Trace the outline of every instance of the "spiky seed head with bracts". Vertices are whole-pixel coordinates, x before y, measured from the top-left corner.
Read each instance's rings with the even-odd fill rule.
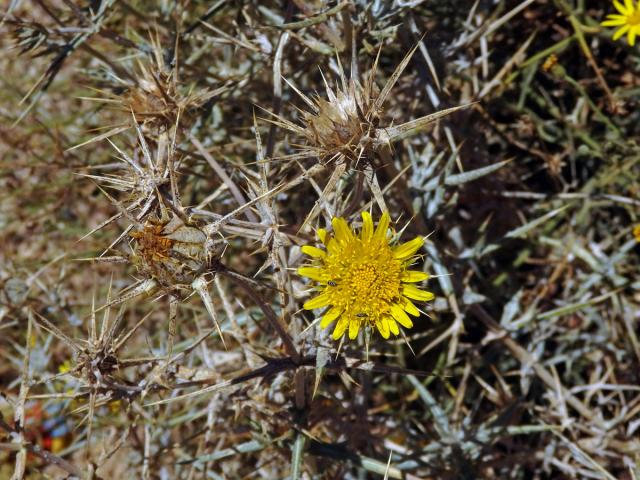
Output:
[[[327,99],[317,96],[313,98],[312,110],[303,113],[303,117],[306,124],[303,134],[307,141],[308,147],[317,151],[316,155],[322,159],[333,159],[341,156],[352,162],[362,161],[374,145],[375,140],[374,135],[381,111],[376,107],[372,83],[366,83],[364,88],[356,79],[350,79],[340,88],[332,89],[327,86]]]
[[[199,109],[212,98],[228,90],[226,84],[212,90],[204,88],[183,85],[179,78],[179,64],[167,65],[164,59],[165,53],[158,38],[151,38],[151,60],[137,61],[133,67],[118,74],[114,73],[109,76],[114,82],[98,91],[101,96],[83,99],[106,104],[130,117],[133,113],[134,124],[140,122],[145,133],[152,132],[156,133],[170,131],[181,126],[191,127]],[[131,121],[124,126],[115,126],[110,132],[114,133],[131,126]]]
[[[140,150],[143,158],[139,161],[125,153],[112,143],[120,155],[125,167],[119,175],[87,175],[92,179],[124,193],[125,201],[120,202],[103,189],[104,194],[118,210],[116,214],[93,229],[85,237],[121,218],[127,219],[130,223],[102,254],[89,260],[106,263],[123,263],[133,265],[142,276],[139,280],[119,293],[106,307],[122,304],[137,297],[159,294],[168,296],[170,304],[170,348],[175,332],[177,306],[180,301],[194,293],[200,296],[215,326],[221,334],[208,287],[211,276],[217,272],[216,267],[222,254],[225,242],[213,233],[209,233],[205,224],[193,221],[182,205],[177,186],[174,144],[162,133],[156,137],[156,151],[154,155],[140,126],[136,124]],[[123,243],[129,251],[121,251]],[[116,250],[116,255],[105,255]]]
[[[120,367],[123,347],[150,315],[145,316],[126,332],[121,331],[125,318],[125,310],[122,306],[113,318],[111,307],[107,306],[103,314],[101,325],[97,318],[95,305],[92,305],[91,315],[87,320],[88,334],[86,339],[72,338],[63,333],[53,322],[35,312],[34,319],[39,325],[65,343],[73,352],[74,360],[72,365],[68,361],[68,366],[60,370],[60,374],[52,378],[70,375],[80,380],[88,390],[90,398],[90,422],[93,416],[93,406],[98,395],[105,396],[109,398],[117,398],[121,392],[119,387],[120,381],[117,377],[117,373]],[[108,304],[111,297],[111,285],[109,285]]]
[[[141,225],[146,218],[159,210],[159,198],[170,194],[173,198],[170,202],[178,206],[176,173],[177,165],[174,144],[168,139],[166,134],[157,135],[154,150],[150,147],[154,146],[147,141],[140,125],[136,121],[135,125],[138,141],[138,147],[131,156],[110,140],[108,140],[119,155],[118,159],[122,163],[120,169],[112,173],[90,174],[80,174],[95,181],[104,187],[103,193],[120,211],[91,230],[81,240],[104,228],[123,217],[128,218],[132,223],[106,250],[110,250],[122,241],[136,224]],[[117,192],[121,198],[117,199],[104,189]]]
[[[18,18],[5,18],[2,20],[7,22],[12,37],[14,41],[13,48],[18,49],[20,54],[30,53],[35,56],[50,53],[54,51],[55,42],[60,40],[52,37],[56,32],[48,29],[40,23],[33,21],[24,21]]]
[[[286,79],[285,80],[306,103],[308,110],[303,111],[303,124],[297,124],[275,114],[272,122],[298,135],[307,142],[300,147],[299,157],[317,157],[323,163],[335,162],[340,163],[346,162],[349,167],[355,166],[360,162],[372,163],[376,152],[381,146],[390,144],[414,134],[436,120],[464,107],[460,106],[440,111],[400,125],[383,128],[379,126],[384,104],[400,76],[408,64],[417,47],[417,45],[404,57],[382,89],[378,88],[374,81],[380,53],[363,84],[353,75],[347,80],[342,66],[338,58],[339,86],[331,88],[325,78],[326,99],[318,95],[310,97],[305,94]]]
[[[175,71],[168,72],[161,66],[152,67],[141,64],[138,69],[141,73],[136,76],[138,84],[129,86],[127,90],[121,97],[114,96],[110,97],[116,101],[115,105],[123,111],[128,113],[132,112],[148,129],[167,130],[179,124],[191,124],[192,114],[208,100],[226,89],[224,88],[211,91],[198,89],[185,92],[178,88],[175,76]]]

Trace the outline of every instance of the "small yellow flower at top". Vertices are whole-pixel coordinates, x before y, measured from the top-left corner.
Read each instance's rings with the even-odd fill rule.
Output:
[[[633,229],[633,234],[637,242],[640,242],[640,224],[637,224]]]
[[[606,20],[601,23],[602,26],[609,27],[621,27],[613,34],[613,40],[617,40],[626,34],[629,45],[634,46],[637,36],[640,36],[640,0],[634,5],[634,0],[624,0],[624,5],[618,0],[614,0],[613,3],[619,14],[609,14]]]
[[[434,299],[433,293],[418,288],[415,284],[428,279],[429,275],[422,271],[408,269],[418,257],[417,253],[424,243],[424,238],[419,236],[406,243],[395,245],[389,231],[390,218],[388,212],[383,214],[375,230],[372,216],[367,212],[362,212],[363,224],[359,234],[342,218],[332,218],[333,234],[319,228],[317,234],[325,249],[307,245],[302,247],[302,251],[313,259],[311,264],[298,269],[299,274],[318,282],[319,295],[304,303],[304,309],[309,310],[328,307],[321,320],[321,327],[326,328],[337,320],[333,335],[334,340],[341,339],[347,330],[350,339],[355,339],[361,327],[367,326],[377,329],[384,339],[400,333],[398,324],[410,329],[414,324],[408,315],[417,317],[421,314],[413,301],[423,302]]]

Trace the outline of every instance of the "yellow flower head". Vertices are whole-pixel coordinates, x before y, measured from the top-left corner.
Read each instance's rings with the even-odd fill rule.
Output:
[[[633,229],[633,234],[637,242],[640,242],[640,224],[637,224]]]
[[[619,14],[609,14],[606,20],[601,23],[602,26],[609,27],[620,27],[613,35],[613,40],[619,40],[626,32],[629,45],[635,46],[636,36],[640,35],[640,0],[637,1],[635,5],[633,0],[624,0],[624,5],[618,0],[614,0],[613,3]]]
[[[334,340],[341,339],[348,327],[349,339],[356,339],[361,326],[368,325],[376,328],[385,339],[399,334],[398,323],[406,328],[411,328],[413,324],[408,314],[418,317],[420,312],[411,300],[426,301],[433,299],[434,294],[420,289],[413,284],[426,280],[430,276],[422,271],[408,270],[416,258],[416,252],[423,246],[424,240],[421,236],[400,245],[392,245],[393,236],[388,235],[390,218],[388,212],[383,214],[375,230],[371,214],[362,211],[363,225],[358,235],[343,218],[332,218],[333,235],[320,228],[317,233],[325,249],[307,245],[302,247],[302,251],[313,258],[312,265],[300,267],[298,273],[319,283],[320,294],[303,305],[306,310],[329,307],[321,319],[321,327],[325,328],[338,319],[333,335]]]

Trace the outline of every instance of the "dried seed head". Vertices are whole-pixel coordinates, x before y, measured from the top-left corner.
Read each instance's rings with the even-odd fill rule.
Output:
[[[111,377],[119,369],[119,362],[117,357],[109,346],[101,346],[104,348],[99,348],[89,349],[79,354],[77,368],[81,377],[85,379],[88,384],[93,386],[97,385],[101,386],[104,384],[103,380]]]
[[[147,70],[143,70],[143,75],[138,81],[138,85],[130,88],[123,96],[123,103],[126,111],[132,111],[137,118],[141,119],[143,123],[148,123],[169,126],[175,124],[175,116],[178,110],[176,99],[175,90],[167,75],[163,74],[159,74],[154,77]]]
[[[155,279],[163,286],[168,288],[191,283],[211,266],[213,256],[205,249],[206,234],[196,227],[187,225],[175,214],[166,214],[165,218],[159,219],[153,216],[149,217],[141,230],[131,232],[133,254],[132,261],[141,272]]]
[[[160,39],[152,40],[153,50],[152,60],[139,62],[135,68],[131,68],[127,79],[123,80],[118,76],[115,84],[111,85],[112,93],[107,93],[106,98],[98,99],[108,103],[129,116],[133,113],[136,124],[139,120],[145,133],[152,132],[156,134],[160,132],[168,131],[179,126],[190,126],[196,118],[197,110],[205,104],[208,100],[226,90],[226,86],[211,90],[199,87],[193,81],[185,80],[179,73],[179,65],[166,66],[164,59],[164,51],[160,46]]]
[[[13,19],[5,19],[8,23],[11,34],[14,40],[14,48],[18,49],[21,54],[32,52],[34,56],[39,54],[48,53],[54,49],[57,44],[51,39],[52,33],[43,25],[34,21],[23,21],[18,18]]]
[[[133,114],[147,128],[159,130],[167,130],[175,126],[178,122],[178,116],[180,116],[180,123],[190,123],[189,117],[191,113],[204,104],[206,100],[213,95],[208,91],[184,94],[180,90],[172,74],[158,68],[153,71],[149,68],[140,67],[141,73],[138,77],[138,84],[129,88],[121,98],[122,110]]]
[[[318,96],[310,98],[293,85],[287,82],[302,98],[310,109],[303,113],[304,125],[299,125],[275,114],[274,123],[305,138],[307,142],[302,148],[299,157],[316,157],[325,163],[334,162],[339,163],[346,162],[348,167],[363,161],[370,163],[374,160],[376,151],[381,147],[412,136],[433,122],[465,106],[450,108],[395,126],[379,127],[379,122],[385,101],[416,50],[417,45],[403,58],[382,89],[378,89],[374,81],[378,59],[374,63],[372,70],[362,84],[356,78],[346,79],[342,66],[338,61],[340,86],[334,90],[325,82],[327,100]]]
[[[318,150],[320,159],[327,160],[343,156],[349,161],[356,162],[366,157],[370,150],[374,139],[373,135],[377,125],[380,113],[373,100],[374,92],[369,88],[365,88],[353,79],[348,81],[346,85],[333,91],[327,87],[328,101],[318,96],[314,99],[315,111],[304,113],[305,126],[304,134],[310,146]]]

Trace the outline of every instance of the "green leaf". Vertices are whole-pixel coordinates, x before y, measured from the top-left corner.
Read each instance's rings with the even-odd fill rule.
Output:
[[[298,433],[295,442],[293,446],[292,457],[292,467],[291,480],[297,480],[300,478],[303,456],[304,448],[305,450],[306,439],[305,435],[301,433]]]
[[[513,159],[508,159],[481,168],[457,174],[451,175],[445,178],[445,185],[452,186],[461,185],[473,181],[489,174],[499,169],[509,163]]]
[[[516,238],[525,236],[529,232],[544,223],[569,207],[569,204],[554,210],[515,229],[508,232],[505,236],[505,238]]]

